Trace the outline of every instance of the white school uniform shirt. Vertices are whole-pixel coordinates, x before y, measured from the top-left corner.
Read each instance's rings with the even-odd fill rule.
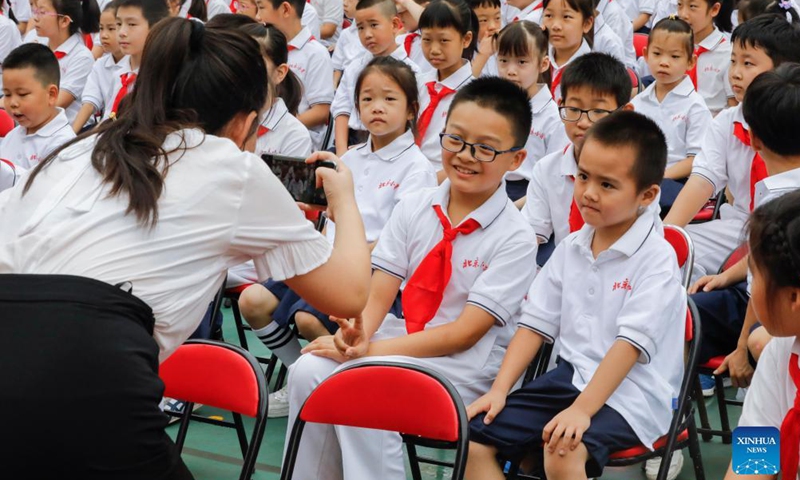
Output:
[[[27,22],[31,20],[32,16],[32,12],[30,4],[27,0],[5,0],[3,3],[3,11],[8,13],[9,6],[18,22]]]
[[[725,203],[720,210],[720,218],[725,219],[738,219],[744,222],[750,214],[750,171],[755,152],[749,147],[745,145],[734,136],[734,122],[741,122],[745,129],[750,129],[744,119],[740,105],[726,109],[716,116],[708,129],[701,149],[693,161],[692,174],[701,177],[711,184],[715,193],[728,187],[733,197],[733,203]]]
[[[572,364],[575,370],[571,383],[582,392],[617,339],[630,343],[640,354],[637,362],[606,403],[624,417],[643,445],[651,447],[658,438],[667,433],[672,416],[672,405],[679,392],[683,371],[684,331],[686,312],[686,293],[681,284],[674,250],[658,231],[653,216],[644,213],[611,247],[594,258],[591,245],[595,230],[588,224],[560,243],[533,283],[523,303],[519,326],[541,334],[549,343],[559,339],[561,358]]]
[[[88,78],[81,100],[83,104],[92,104],[96,111],[104,111],[107,105],[113,102],[115,93],[113,89],[117,72],[120,68],[120,64],[114,61],[113,57],[110,53],[106,53],[101,58],[96,61]]]
[[[216,16],[220,14],[228,14],[232,13],[229,5],[226,1],[222,0],[206,0],[207,14],[207,19],[210,20]]]
[[[439,135],[444,129],[448,110],[458,90],[462,88],[473,80],[471,63],[466,61],[458,70],[442,81],[438,81],[438,71],[430,72],[419,75],[417,84],[419,91],[420,117],[430,103],[430,97],[427,84],[434,81],[434,88],[438,92],[445,87],[452,89],[456,92],[441,99],[434,112],[429,125],[425,133],[425,137],[421,139],[420,147],[423,153],[429,160],[437,171],[442,170],[442,162],[441,158],[442,152]]]
[[[106,120],[110,117],[113,107],[114,100],[122,88],[122,76],[128,74],[134,74],[138,75],[139,69],[131,69],[131,57],[126,54],[117,64],[117,68],[112,76],[113,84],[108,99],[105,104],[103,112],[102,120]],[[131,93],[135,87],[135,81],[127,86],[127,94]]]
[[[628,61],[622,41],[618,35],[607,24],[602,14],[598,13],[595,17],[594,24],[594,43],[591,51],[605,53],[611,55],[622,63],[628,66]]]
[[[422,49],[421,35],[418,29],[417,31],[403,34],[396,37],[396,43],[404,48],[408,57],[418,66],[420,72],[425,73],[436,70],[427,60]],[[409,48],[405,49],[406,41],[407,37],[412,35],[412,39]]]
[[[361,72],[374,57],[372,53],[366,51],[359,59],[346,66],[338,87],[335,93],[331,107],[331,115],[335,118],[341,115],[349,115],[348,125],[350,129],[365,131],[366,127],[361,122],[358,111],[355,105],[355,88],[358,77]],[[402,45],[399,45],[390,55],[390,56],[408,65],[417,75],[420,69],[407,55]],[[420,104],[422,100],[420,97]]]
[[[81,98],[87,79],[93,68],[95,60],[90,50],[85,46],[83,38],[79,32],[71,36],[54,51],[67,53],[64,57],[58,60],[61,74],[59,90],[68,92],[74,97],[74,101],[65,109],[68,120],[72,122],[82,106]]]
[[[265,115],[260,125],[268,129],[267,133],[257,137],[255,153],[260,156],[264,154],[279,154],[287,156],[308,157],[312,152],[312,141],[307,128],[289,112],[283,100],[280,96]]]
[[[509,172],[505,175],[506,181],[531,180],[535,163],[550,154],[563,152],[565,147],[570,143],[558,111],[558,107],[552,97],[546,84],[541,84],[538,93],[530,101],[532,112],[532,120],[531,129],[525,147],[527,155],[522,165],[516,170]]]
[[[343,2],[340,0],[310,0],[310,4],[313,8],[319,19],[321,24],[329,23],[337,26],[337,30],[331,38],[326,40],[319,37],[321,43],[327,47],[336,45],[341,31],[342,20],[344,15],[343,8]],[[308,2],[307,4],[305,8],[308,8]]]
[[[329,53],[326,48],[314,39],[310,30],[304,27],[295,37],[288,42],[289,48],[288,59],[289,67],[295,74],[303,85],[303,95],[297,112],[301,114],[318,104],[331,104],[334,96],[333,83],[333,69]],[[315,149],[320,149],[326,130],[325,124],[308,129]],[[313,12],[313,8],[307,9]]]
[[[331,59],[334,70],[343,72],[346,66],[355,61],[363,55],[368,52],[364,47],[359,38],[357,28],[354,21],[348,28],[344,29],[339,37]]]
[[[695,91],[691,80],[688,76],[684,76],[683,80],[659,102],[656,95],[656,82],[652,83],[646,90],[632,99],[631,103],[636,111],[645,115],[657,123],[666,137],[668,148],[668,157],[667,166],[673,165],[689,156],[697,155],[702,148],[706,132],[711,123],[713,118],[702,97]]]
[[[11,162],[6,160],[0,159],[0,192],[13,187],[18,183],[18,179],[20,172],[17,171],[17,167]]]
[[[631,22],[635,20],[641,13],[653,14],[655,11],[656,0],[618,0],[628,16]]]
[[[555,53],[551,44],[548,49],[548,53],[551,65],[551,79],[554,81],[559,78],[558,84],[554,90],[554,95],[553,96],[557,104],[560,103],[561,97],[562,99],[561,92],[560,78],[563,73],[564,68],[571,62],[579,57],[592,51],[592,50],[587,41],[583,39],[580,47],[563,65],[559,65],[554,61]]]
[[[367,242],[377,241],[384,227],[389,220],[396,205],[405,198],[415,194],[420,190],[432,188],[437,186],[436,172],[417,146],[412,132],[408,130],[388,145],[376,151],[372,150],[371,135],[366,143],[349,150],[341,159],[351,170],[354,182],[356,202],[364,224]],[[326,223],[326,234],[328,239],[332,244],[335,234],[335,224],[330,221]]]
[[[469,235],[457,235],[452,244],[452,276],[444,291],[441,304],[435,315],[426,325],[426,329],[454,322],[468,304],[481,309],[494,316],[495,324],[470,350],[450,355],[443,373],[447,376],[451,368],[457,371],[456,378],[483,377],[482,370],[496,371],[515,328],[516,318],[522,299],[536,272],[535,261],[537,246],[532,233],[505,192],[505,185],[501,185],[490,198],[466,217],[475,220],[482,226]],[[447,216],[451,185],[447,178],[439,187],[422,191],[401,201],[384,229],[372,254],[372,267],[403,280],[410,278],[425,257],[443,237],[442,225],[433,208],[437,204]]]
[[[17,126],[3,138],[0,144],[0,157],[13,163],[20,169],[28,170],[33,168],[53,151],[76,136],[70,122],[67,118],[63,109],[57,108],[58,113],[52,120],[32,134],[27,134],[27,129],[22,126]]]
[[[0,273],[37,274],[69,274],[93,278],[113,285],[127,280],[133,284],[133,293],[153,309],[155,320],[154,337],[159,346],[161,362],[195,330],[224,278],[227,269],[253,258],[261,280],[269,278],[281,280],[310,272],[326,261],[331,253],[330,244],[314,229],[264,162],[251,153],[241,151],[232,141],[205,134],[199,130],[184,130],[167,135],[163,148],[169,153],[170,166],[158,203],[159,223],[152,229],[139,225],[135,215],[126,213],[128,197],[109,195],[111,187],[91,165],[91,156],[97,137],[91,136],[67,148],[41,172],[24,198],[19,187],[5,191],[0,196]],[[176,151],[183,141],[187,147]]]
[[[321,37],[321,31],[320,33],[321,23],[320,18],[314,8],[307,8],[304,7],[302,16],[301,17],[301,25],[309,30],[312,36],[319,41]],[[309,5],[306,3],[306,7]]]
[[[623,45],[625,57],[625,65],[633,67],[636,63],[636,53],[633,44],[633,30],[632,23],[623,9],[617,1],[605,0],[601,0],[597,7],[598,11],[602,14],[606,24],[621,40]]]
[[[521,10],[510,6],[506,14],[511,16],[509,23],[526,20],[539,24],[541,24],[541,21],[543,9],[543,0],[533,0],[530,4]]]
[[[21,36],[16,24],[4,15],[0,15],[0,89],[2,89],[2,63],[8,54],[22,43]]]
[[[705,100],[710,111],[715,115],[727,107],[727,100],[734,96],[728,77],[728,71],[732,49],[731,42],[715,27],[713,32],[697,46],[710,50],[698,56],[697,65],[697,75],[698,91]]]

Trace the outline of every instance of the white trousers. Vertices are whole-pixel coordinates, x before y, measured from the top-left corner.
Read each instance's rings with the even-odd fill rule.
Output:
[[[702,276],[716,274],[729,254],[746,241],[744,227],[746,218],[732,211],[732,215],[704,223],[687,225],[686,230],[689,234],[694,245],[694,265],[692,277],[692,284]]]

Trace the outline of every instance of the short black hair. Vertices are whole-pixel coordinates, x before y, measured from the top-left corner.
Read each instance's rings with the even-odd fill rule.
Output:
[[[474,11],[477,8],[501,8],[501,0],[467,0],[467,3],[470,9]]]
[[[796,25],[788,22],[785,16],[770,14],[760,15],[737,26],[732,35],[731,40],[733,44],[743,47],[758,48],[764,50],[776,67],[786,62],[800,62],[800,28]]]
[[[306,0],[269,0],[269,1],[273,9],[278,9],[282,3],[289,3],[295,10],[298,18],[302,18],[305,6],[306,6]]]
[[[393,0],[359,0],[356,5],[356,11],[361,10],[368,9],[373,7],[378,6],[380,10],[384,13],[387,18],[392,18],[398,15],[396,5]]]
[[[479,77],[460,89],[456,94],[448,110],[448,118],[456,107],[462,103],[473,102],[481,107],[493,110],[508,120],[511,127],[515,146],[524,146],[530,133],[532,118],[532,112],[526,91],[519,86],[507,80],[493,76]]]
[[[606,117],[594,124],[587,133],[584,145],[588,144],[591,139],[607,147],[618,148],[630,147],[634,150],[635,160],[631,173],[639,192],[653,185],[659,185],[663,180],[667,162],[668,150],[666,139],[661,129],[654,121],[642,114],[632,111],[620,111]]]
[[[260,25],[257,21],[245,15],[229,13],[217,14],[204,25],[208,28],[237,29],[239,29],[244,26],[253,24]]]
[[[58,61],[50,48],[44,45],[33,43],[21,45],[10,52],[3,62],[2,66],[4,70],[8,70],[30,68],[34,69],[34,77],[46,88],[50,85],[60,86],[60,69]]]
[[[170,16],[169,8],[165,0],[117,0],[117,10],[124,7],[137,8],[141,10],[142,15],[148,23],[149,28],[151,29],[160,21]],[[190,14],[192,14],[192,10],[190,9]]]
[[[774,70],[762,73],[755,78],[747,89],[744,100],[742,110],[745,119],[754,135],[760,139],[768,149],[780,155],[800,155],[800,144],[797,140],[797,115],[800,110],[800,65],[793,63],[786,63]]]
[[[585,87],[589,88],[596,93],[612,95],[616,100],[618,108],[630,103],[632,84],[630,75],[624,65],[614,57],[605,53],[593,52],[578,57],[566,66],[560,83],[562,98],[566,99],[570,90]]]

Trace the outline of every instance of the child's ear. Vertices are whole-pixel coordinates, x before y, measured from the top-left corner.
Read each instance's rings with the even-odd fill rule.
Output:
[[[289,70],[289,68],[287,64],[281,64],[280,66],[276,67],[275,71],[277,75],[277,83],[281,83],[285,79],[288,74]]]
[[[518,169],[522,164],[527,156],[527,151],[524,149],[514,152],[514,158],[511,164],[508,169],[508,171],[513,171]]]
[[[468,31],[464,36],[462,40],[462,49],[465,49],[469,47],[472,41],[473,35],[471,31]]]
[[[645,46],[642,52],[642,58],[646,59],[648,56],[648,47]]]
[[[586,34],[592,30],[594,26],[594,17],[589,17],[584,20],[583,29],[583,33]]]
[[[549,55],[545,54],[542,57],[540,64],[540,68],[539,69],[540,73],[544,73],[550,69],[550,62]]]
[[[796,313],[800,313],[800,288],[790,287],[784,287],[792,289],[789,295],[790,302],[791,300],[790,307],[792,312],[798,314]]]
[[[403,28],[403,23],[399,16],[393,16],[392,19],[392,30],[395,35],[399,33]]]
[[[51,107],[56,105],[58,100],[59,92],[59,88],[56,84],[52,84],[47,87],[48,99],[48,103]]]
[[[694,68],[697,62],[698,58],[696,54],[692,53],[692,54],[689,59],[688,66],[687,70],[690,70]]]
[[[634,111],[635,109],[634,105],[631,103],[626,103],[621,109],[621,110],[626,111]]]
[[[709,13],[712,17],[716,17],[719,13],[721,9],[722,3],[721,1],[717,1],[714,5],[709,8]]]
[[[294,10],[294,9],[289,2],[283,2],[280,6],[280,13],[282,17],[287,18],[291,15]],[[295,10],[296,17],[300,18],[301,16],[298,11],[297,13]]]
[[[656,184],[653,184],[642,192],[640,194],[640,207],[647,207],[657,199],[660,192],[660,186]]]

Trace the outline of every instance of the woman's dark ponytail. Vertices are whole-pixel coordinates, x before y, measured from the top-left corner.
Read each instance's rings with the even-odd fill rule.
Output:
[[[146,42],[135,90],[121,101],[116,120],[107,120],[94,131],[86,132],[55,151],[39,164],[30,176],[23,193],[29,189],[39,173],[65,148],[96,133],[98,137],[92,156],[92,165],[111,186],[111,194],[128,196],[128,213],[134,213],[141,224],[154,226],[158,219],[158,203],[169,167],[165,157],[173,151],[164,151],[163,144],[168,135],[186,128],[200,128],[209,134],[216,135],[238,115],[261,111],[267,99],[266,67],[256,42],[241,32],[206,28],[199,22],[171,17],[160,22],[151,29]],[[254,121],[251,135],[257,126]]]

